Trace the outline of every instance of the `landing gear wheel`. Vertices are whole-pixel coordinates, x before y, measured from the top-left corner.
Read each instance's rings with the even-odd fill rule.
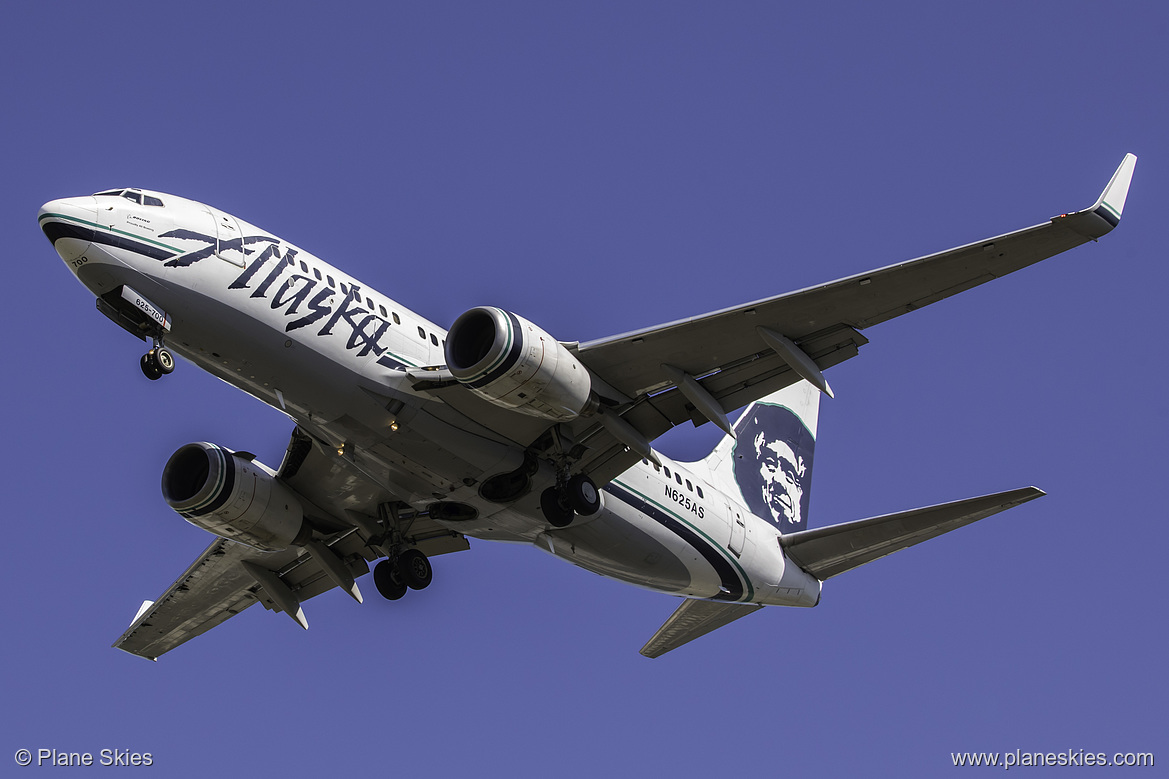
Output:
[[[411,589],[420,590],[424,589],[431,583],[433,575],[432,567],[426,555],[416,549],[409,549],[402,553],[398,560],[398,569],[403,580]]]
[[[541,495],[541,508],[547,521],[555,527],[566,527],[571,523],[574,517],[573,509],[563,498],[562,492],[555,487],[549,487]]]
[[[142,356],[140,360],[140,366],[143,373],[147,378],[153,381],[159,379],[163,374],[162,370],[158,367],[156,363],[152,358],[152,352]]]
[[[590,516],[596,513],[601,507],[601,499],[600,494],[594,482],[586,474],[578,474],[569,479],[567,486],[568,502],[576,513],[585,516]]]
[[[373,573],[375,585],[379,593],[387,600],[397,600],[403,597],[407,590],[407,585],[396,566],[390,560],[383,560],[375,566]]]
[[[159,346],[151,350],[154,362],[157,367],[164,375],[172,373],[175,368],[175,361],[173,356],[164,346]]]

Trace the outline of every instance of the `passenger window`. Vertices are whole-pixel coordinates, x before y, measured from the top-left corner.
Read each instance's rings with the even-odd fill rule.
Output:
[[[308,273],[308,269],[306,264],[304,261],[300,261],[299,265],[303,273],[307,275]]]
[[[432,344],[436,346],[438,345],[438,341],[437,337],[433,334],[430,334],[430,340]]]
[[[395,311],[392,315],[392,316],[394,323],[400,325],[401,321],[398,314]]]
[[[420,326],[417,328],[419,336],[424,340],[425,340],[426,336],[424,329]]]
[[[371,298],[367,297],[366,302],[368,308],[371,312],[375,310],[374,304]]]
[[[682,477],[681,477],[680,473],[675,472],[674,477],[678,485],[682,485],[683,483]]]
[[[345,284],[341,283],[339,286],[342,294],[347,296],[348,294],[348,290]]]
[[[671,475],[670,471],[668,467],[663,467],[664,473],[667,478],[667,479],[671,477]]]
[[[322,280],[322,275],[318,268],[314,268],[313,273],[315,277],[318,281]]]
[[[685,484],[688,491],[693,491],[693,487],[689,479],[687,479],[686,481],[685,479]]]
[[[334,280],[331,276],[327,276],[327,282],[329,287],[332,288],[335,286]]]
[[[383,319],[387,317],[387,312],[383,305],[382,307],[379,304],[378,309],[380,314]]]
[[[654,462],[653,466],[656,472],[661,472],[661,467],[659,464],[655,463]]]
[[[697,493],[700,498],[704,498],[703,492],[701,486],[697,486],[696,489]]]

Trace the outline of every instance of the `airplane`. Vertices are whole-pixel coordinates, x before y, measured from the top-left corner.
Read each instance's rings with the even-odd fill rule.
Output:
[[[307,630],[303,602],[336,586],[361,603],[358,579],[371,571],[377,592],[393,601],[432,582],[431,557],[470,549],[470,539],[528,544],[592,572],[683,599],[640,653],[654,658],[768,605],[815,607],[825,579],[1044,495],[1030,486],[816,529],[807,524],[820,397],[833,394],[823,371],[857,355],[868,340],[860,331],[1106,235],[1119,224],[1137,158],[1128,153],[1094,205],[1023,229],[823,284],[678,321],[583,343],[559,340],[516,313],[490,306],[472,307],[444,329],[310,253],[228,213],[178,196],[128,187],[50,201],[39,210],[39,225],[68,269],[95,297],[98,311],[150,346],[139,363],[150,381],[175,371],[177,355],[289,416],[295,425],[280,467],[267,467],[249,453],[204,441],[181,446],[163,467],[162,497],[181,517],[216,537],[160,597],[145,601],[114,647],[153,660],[255,604],[284,613]],[[687,423],[716,425],[725,435],[707,458],[676,463],[651,445],[668,429]],[[733,425],[727,414],[745,407]]]

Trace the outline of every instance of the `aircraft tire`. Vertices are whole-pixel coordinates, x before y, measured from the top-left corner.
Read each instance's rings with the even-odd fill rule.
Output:
[[[578,474],[569,479],[567,489],[569,502],[575,512],[583,516],[590,516],[598,512],[601,506],[601,496],[594,482],[586,474]]]
[[[407,591],[407,587],[395,565],[388,560],[383,560],[376,565],[373,572],[375,585],[378,591],[385,599],[393,601],[402,598]]]
[[[560,492],[554,487],[550,487],[541,494],[541,508],[547,521],[554,527],[566,527],[572,522],[574,515],[573,509],[562,502]]]
[[[159,379],[163,375],[161,369],[157,366],[150,353],[142,356],[140,360],[140,366],[143,373],[147,378],[153,381]]]
[[[154,356],[154,362],[162,374],[166,375],[172,373],[175,368],[175,361],[173,355],[165,348],[160,346],[152,351]]]
[[[398,560],[398,570],[402,579],[409,588],[417,590],[425,589],[431,583],[433,576],[432,567],[426,555],[416,549],[409,549],[402,553]]]

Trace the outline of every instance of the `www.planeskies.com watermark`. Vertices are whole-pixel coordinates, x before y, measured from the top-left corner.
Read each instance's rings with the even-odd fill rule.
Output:
[[[1005,770],[1017,767],[1046,767],[1057,766],[1154,767],[1154,755],[1150,752],[1136,753],[1132,752],[1118,753],[1090,752],[1084,749],[1076,750],[1071,749],[1060,752],[1029,752],[1018,749],[1009,752],[950,753],[953,766],[968,766],[999,767]]]

